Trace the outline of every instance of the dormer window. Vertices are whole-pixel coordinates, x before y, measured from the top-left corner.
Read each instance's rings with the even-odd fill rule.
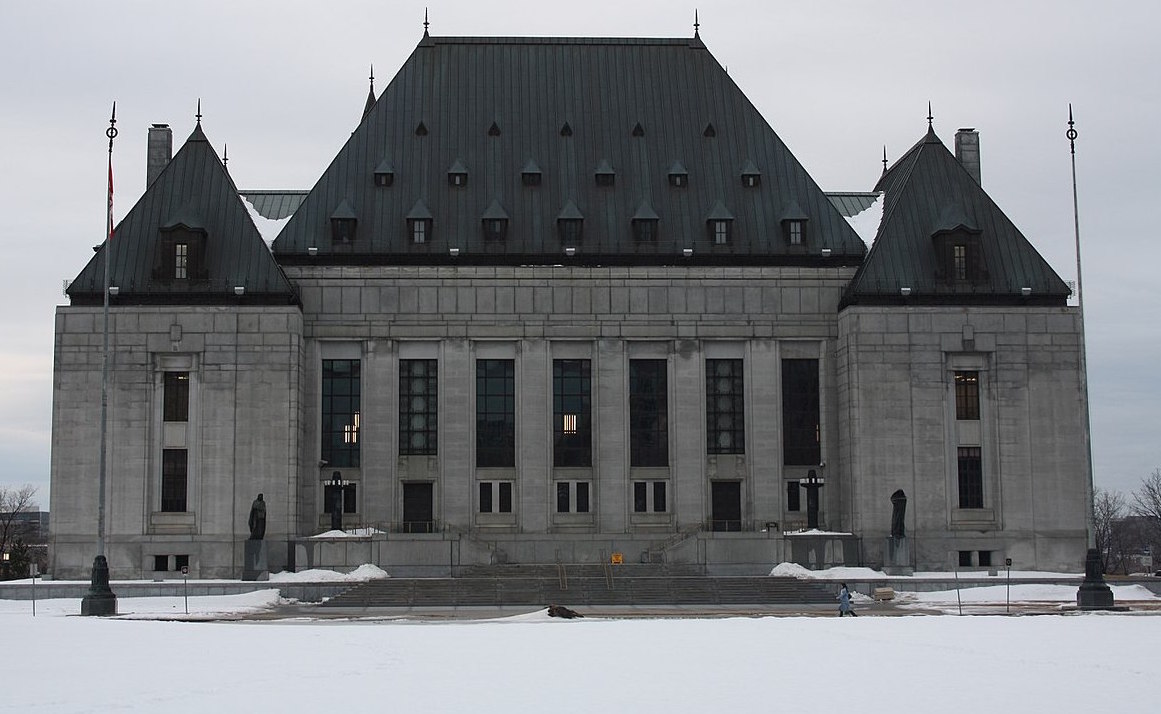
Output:
[[[755,188],[759,186],[761,182],[761,173],[753,161],[748,160],[743,167],[741,176],[743,186],[747,188]]]
[[[163,280],[201,280],[207,277],[205,261],[206,231],[199,226],[188,225],[197,221],[187,218],[172,222],[162,227],[160,239],[154,261],[153,277]]]
[[[573,201],[569,200],[557,217],[557,228],[560,241],[566,247],[574,247],[581,242],[583,227],[583,216]]]
[[[186,280],[189,276],[188,270],[189,266],[189,244],[184,242],[174,243],[174,254],[173,277],[179,280]]]
[[[413,218],[408,220],[408,230],[410,237],[411,243],[418,245],[427,243],[430,239],[432,226],[432,219],[428,218]]]
[[[657,241],[659,219],[633,219],[631,222],[634,240],[640,243],[651,243]]]
[[[467,168],[458,158],[448,170],[448,185],[454,187],[462,187],[466,186],[468,178]]]
[[[607,160],[602,160],[595,171],[595,182],[598,187],[610,187],[614,186],[615,180],[615,173]]]
[[[731,241],[731,236],[732,220],[720,219],[715,219],[707,222],[711,241],[716,245],[728,245]]]
[[[483,219],[483,225],[484,237],[486,241],[500,242],[506,238],[508,223],[508,219]]]
[[[406,216],[407,233],[410,244],[414,246],[424,245],[430,242],[432,238],[433,218],[422,199],[418,199]]]
[[[509,216],[498,200],[493,200],[482,216],[483,237],[486,242],[501,242],[505,240],[509,222]]]
[[[676,161],[670,168],[668,172],[668,179],[670,187],[683,188],[688,186],[688,173],[680,161]]]
[[[373,181],[375,186],[383,188],[392,186],[394,179],[394,169],[390,161],[384,160],[375,170],[373,174]]]
[[[540,186],[542,181],[542,175],[539,167],[534,161],[529,160],[522,170],[521,177],[523,186],[530,187]]]
[[[352,244],[355,240],[357,224],[357,219],[352,218],[332,218],[332,242],[335,244]]]
[[[981,232],[973,220],[960,205],[952,203],[944,207],[938,220],[936,228],[932,235],[933,244],[937,257],[936,279],[951,287],[976,284],[987,279],[987,271],[983,259],[980,240]]]
[[[557,222],[560,241],[564,244],[569,245],[580,244],[582,237],[583,223],[583,219],[579,218],[559,218]]]
[[[717,201],[707,217],[706,222],[708,237],[711,244],[717,246],[729,245],[732,241],[732,228],[734,217],[721,201]]]
[[[784,232],[786,241],[788,245],[802,245],[804,242],[805,226],[805,221],[798,219],[792,219],[784,222]]]

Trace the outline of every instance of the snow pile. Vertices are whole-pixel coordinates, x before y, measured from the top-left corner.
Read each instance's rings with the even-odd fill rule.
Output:
[[[270,574],[270,582],[286,583],[307,582],[362,582],[390,577],[386,571],[373,564],[364,564],[349,573],[343,573],[331,570],[313,569],[297,572],[283,572]]]
[[[285,225],[289,221],[290,216],[280,219],[270,219],[261,215],[246,196],[239,194],[240,197],[249,214],[251,219],[265,242],[269,247]]]
[[[873,243],[883,216],[884,200],[883,194],[880,194],[874,203],[867,209],[854,216],[845,219],[869,248]]]
[[[356,528],[349,530],[330,530],[323,533],[312,536],[310,538],[323,539],[350,538],[364,538],[385,532],[372,527],[366,527],[364,528]]]
[[[775,577],[790,577],[798,579],[809,579],[813,577],[813,572],[799,564],[787,562],[783,562],[775,566],[768,575]]]
[[[854,534],[847,532],[826,531],[815,528],[810,529],[802,529],[791,531],[784,531],[783,536],[850,536]]]

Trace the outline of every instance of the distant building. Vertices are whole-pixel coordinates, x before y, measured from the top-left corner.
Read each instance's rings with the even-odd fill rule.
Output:
[[[26,511],[13,514],[9,513],[0,514],[0,521],[6,521],[11,516],[12,527],[11,540],[19,537],[29,544],[46,542],[49,536],[49,512],[43,511]]]
[[[200,578],[239,575],[250,503],[265,494],[272,567],[377,563],[391,572],[441,574],[469,564],[591,562],[611,558],[700,564],[709,572],[763,572],[794,552],[792,532],[816,519],[830,553],[804,550],[804,562],[888,562],[893,492],[905,491],[906,564],[923,569],[995,566],[1009,556],[1022,569],[1076,570],[1084,560],[1089,503],[1080,315],[1066,303],[1070,290],[980,186],[978,134],[962,129],[953,155],[929,125],[868,193],[825,194],[697,37],[682,39],[441,38],[425,36],[309,192],[239,192],[199,124],[170,161],[166,126],[152,129],[150,186],[74,282],[56,316],[52,473],[52,570],[56,577],[84,577],[95,553],[103,270],[111,264],[111,346],[107,547],[114,578],[188,566]],[[330,529],[335,510],[344,524],[382,531],[340,543],[310,538]],[[871,250],[850,225],[862,221],[875,236]],[[269,247],[258,228],[278,230]]]

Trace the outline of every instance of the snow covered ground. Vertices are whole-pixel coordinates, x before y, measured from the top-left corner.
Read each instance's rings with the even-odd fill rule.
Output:
[[[876,617],[864,601],[861,618],[791,617],[679,619],[551,619],[542,611],[500,619],[429,622],[390,620],[171,621],[185,612],[183,598],[122,598],[118,619],[82,618],[77,599],[40,601],[34,618],[29,601],[0,601],[0,626],[7,654],[0,710],[47,712],[170,712],[333,711],[338,710],[456,712],[660,712],[858,710],[863,711],[975,713],[980,710],[1053,712],[1137,710],[1146,705],[1155,681],[1155,643],[1161,636],[1161,617],[1142,613],[1079,613],[1029,617]],[[226,613],[254,613],[279,603],[276,590],[241,595],[189,598],[189,610],[207,619]],[[1011,590],[1030,601],[1068,602],[1076,597],[1073,586],[1025,585]],[[913,594],[915,607],[944,609],[957,598],[953,592]],[[976,602],[1004,602],[1003,585],[967,591]],[[1147,590],[1122,593],[1156,601]]]

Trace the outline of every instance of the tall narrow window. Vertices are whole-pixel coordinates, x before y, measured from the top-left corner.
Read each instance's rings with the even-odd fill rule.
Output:
[[[430,240],[432,220],[420,218],[418,219],[409,219],[408,222],[411,239],[412,244],[425,244]]]
[[[636,467],[662,467],[668,465],[668,446],[667,431],[668,421],[667,398],[667,364],[665,359],[629,360],[629,416],[630,438],[630,465]]]
[[[356,467],[360,465],[359,435],[360,431],[360,360],[322,360],[322,419],[321,434],[322,440],[321,457],[330,467]]]
[[[962,244],[955,244],[952,248],[952,273],[954,281],[967,281],[969,276],[967,246]]]
[[[399,455],[437,455],[437,371],[438,361],[433,359],[400,360],[399,393]]]
[[[801,245],[803,242],[804,222],[800,220],[789,220],[785,222],[786,237],[788,245]]]
[[[163,379],[163,420],[167,422],[188,422],[189,404],[189,372],[165,372]]]
[[[783,437],[784,465],[817,465],[821,459],[820,440],[820,416],[819,361],[815,359],[783,359],[782,363]]]
[[[712,220],[708,222],[711,240],[716,245],[726,245],[730,243],[731,235],[731,221],[727,220]]]
[[[958,371],[954,373],[956,416],[956,420],[980,420],[979,372],[974,371]]]
[[[706,364],[706,399],[707,449],[709,454],[741,454],[745,452],[743,360],[739,359],[707,359]]]
[[[189,245],[186,243],[176,243],[174,246],[174,278],[182,280],[189,278]]]
[[[188,473],[188,453],[186,449],[164,449],[162,455],[161,510],[165,512],[187,512]]]
[[[787,481],[787,493],[786,510],[790,512],[797,512],[801,510],[800,491],[801,487],[799,481]]]
[[[980,447],[958,447],[959,508],[968,509],[984,508],[981,452]]]
[[[515,409],[514,361],[509,359],[478,359],[476,365],[476,466],[481,467],[514,467]]]
[[[587,467],[592,465],[591,442],[591,362],[587,359],[559,359],[553,361],[554,443],[554,465],[562,467]]]

